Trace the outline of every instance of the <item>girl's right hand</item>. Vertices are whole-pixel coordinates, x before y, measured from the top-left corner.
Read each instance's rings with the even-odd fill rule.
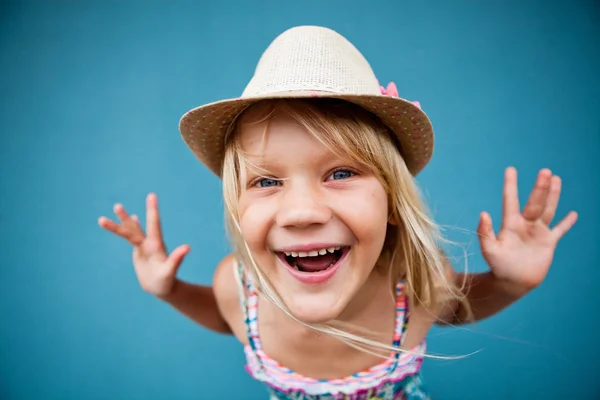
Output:
[[[165,247],[161,231],[159,214],[156,194],[150,193],[146,200],[147,213],[146,217],[147,232],[144,231],[135,215],[130,216],[120,203],[114,206],[114,212],[120,220],[120,224],[112,221],[105,217],[100,217],[98,222],[101,227],[123,238],[133,245],[133,263],[140,286],[147,292],[162,299],[172,293],[176,282],[176,273],[183,259],[190,249],[189,245],[182,245],[178,247],[169,255]]]

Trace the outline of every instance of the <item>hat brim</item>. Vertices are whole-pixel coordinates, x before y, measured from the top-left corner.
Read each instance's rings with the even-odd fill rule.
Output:
[[[215,102],[191,109],[180,118],[179,129],[185,143],[205,166],[220,178],[225,147],[225,136],[231,123],[235,121],[236,117],[248,107],[262,100],[282,98],[328,98],[344,100],[355,104],[377,116],[396,136],[401,147],[400,151],[411,174],[416,175],[422,170],[429,161],[433,153],[434,137],[432,125],[426,114],[418,107],[407,100],[400,98],[381,95],[354,95],[320,92],[290,91],[266,96],[231,99]]]

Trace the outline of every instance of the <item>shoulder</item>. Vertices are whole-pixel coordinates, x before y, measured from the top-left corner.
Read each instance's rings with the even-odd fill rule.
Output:
[[[235,275],[234,270],[237,266],[237,260],[234,254],[229,254],[221,260],[217,266],[213,275],[213,285],[224,289],[231,284],[234,283]]]
[[[410,317],[405,342],[409,348],[423,341],[430,329],[435,325],[446,325],[448,320],[452,320],[455,314],[459,302],[450,296],[444,296],[442,295],[438,303],[425,306],[422,304],[413,304],[410,313]],[[453,284],[456,279],[456,273],[451,263],[445,254],[442,254],[445,274],[444,278],[438,277],[433,285],[440,288],[441,293],[447,292],[449,284]]]
[[[245,340],[245,336],[244,321],[241,309],[240,299],[240,295],[238,287],[238,277],[235,271],[237,267],[237,260],[234,254],[229,254],[222,259],[217,266],[213,275],[213,289],[217,305],[223,317],[236,337],[242,341]]]
[[[238,285],[236,281],[237,277],[235,271],[237,260],[233,254],[229,254],[219,262],[213,275],[213,290],[218,303],[226,308],[233,307],[239,308],[239,300]]]

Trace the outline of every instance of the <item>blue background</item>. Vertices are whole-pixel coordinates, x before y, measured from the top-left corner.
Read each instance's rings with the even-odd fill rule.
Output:
[[[168,247],[186,242],[193,247],[181,270],[182,279],[209,284],[214,266],[228,251],[223,225],[220,182],[199,164],[180,139],[177,126],[180,115],[196,105],[241,94],[262,51],[277,34],[294,25],[315,24],[333,28],[351,40],[369,60],[381,82],[396,81],[402,97],[420,101],[434,123],[437,137],[434,159],[418,178],[438,221],[446,226],[449,237],[466,245],[470,268],[485,269],[474,232],[481,209],[490,211],[497,228],[500,222],[503,169],[511,164],[518,168],[520,194],[523,204],[539,169],[547,166],[564,179],[559,217],[574,209],[581,215],[577,225],[559,244],[552,269],[542,286],[510,309],[479,324],[458,329],[435,328],[430,335],[430,351],[453,356],[483,350],[469,358],[453,361],[427,360],[423,372],[435,399],[599,398],[600,392],[597,289],[600,278],[598,243],[600,96],[600,6],[594,1],[533,2],[399,1],[351,3],[347,1],[176,2],[87,1],[5,2],[0,7],[0,200],[1,286],[0,397],[6,399],[190,399],[194,398],[265,399],[267,393],[244,372],[242,347],[234,339],[203,330],[139,289],[132,267],[129,245],[98,228],[97,217],[110,214],[117,200],[133,212],[143,215],[145,194],[154,190],[159,196]]]

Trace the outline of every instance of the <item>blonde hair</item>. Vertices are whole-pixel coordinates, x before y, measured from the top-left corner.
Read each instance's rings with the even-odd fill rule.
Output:
[[[268,123],[277,114],[283,114],[293,119],[330,150],[341,158],[350,159],[369,168],[380,181],[388,196],[390,219],[383,249],[377,266],[389,266],[390,280],[404,279],[410,305],[420,304],[430,308],[441,302],[454,299],[466,304],[465,296],[448,275],[439,243],[445,241],[441,235],[439,228],[430,216],[414,179],[403,160],[400,147],[388,128],[374,115],[351,103],[332,99],[279,99],[275,100],[264,100],[246,110],[229,129],[222,173],[227,228],[234,249],[241,261],[250,268],[249,272],[264,296],[295,320],[320,332],[332,335],[352,346],[373,354],[372,349],[391,351],[408,351],[342,330],[333,323],[323,324],[307,324],[294,317],[254,260],[246,243],[242,238],[239,222],[238,201],[244,187],[243,183],[247,168],[260,168],[250,164],[245,156],[237,133],[246,125]]]

